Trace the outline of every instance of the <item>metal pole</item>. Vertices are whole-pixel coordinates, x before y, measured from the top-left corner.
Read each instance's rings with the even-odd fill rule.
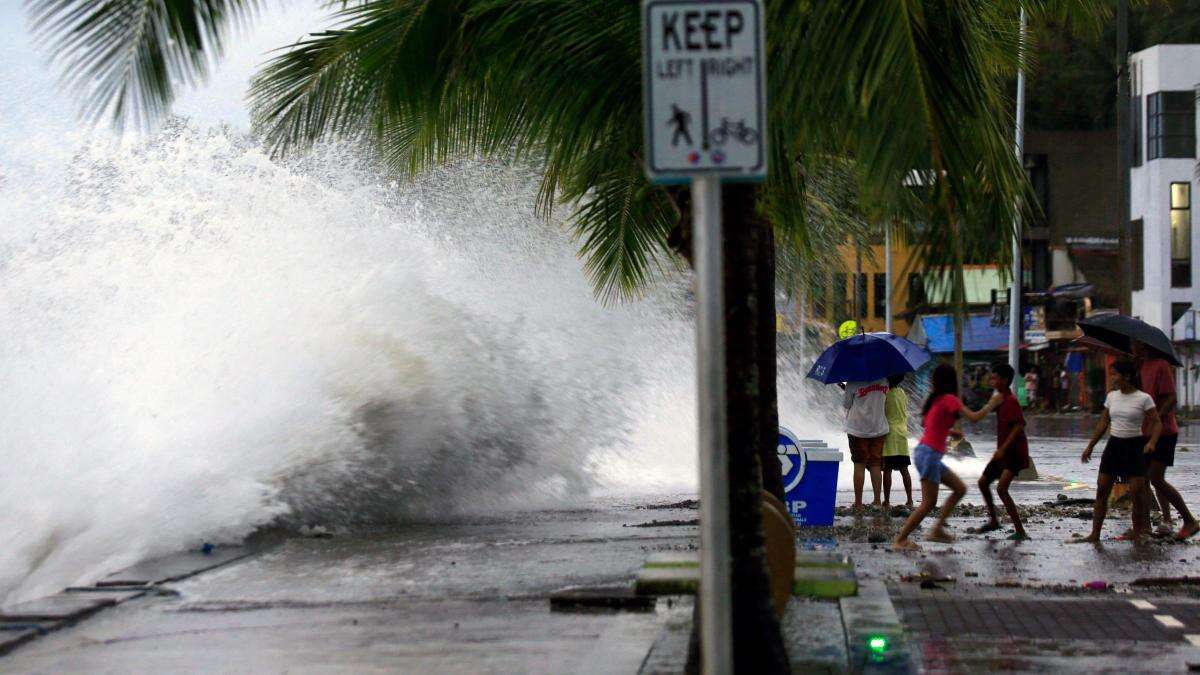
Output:
[[[724,398],[726,382],[721,217],[721,185],[718,176],[706,175],[692,179],[694,238],[697,287],[697,367],[699,439],[701,540],[700,631],[703,672],[709,675],[724,675],[733,671],[730,541],[730,515],[727,464],[727,430]]]
[[[1019,214],[1014,218],[1012,248],[1012,277],[1009,295],[1009,364],[1015,372],[1019,372],[1020,366],[1019,346],[1021,333],[1022,299],[1021,295],[1022,277],[1021,242],[1022,225]],[[1023,167],[1025,87],[1024,51],[1026,25],[1026,14],[1023,6],[1020,13],[1019,64],[1017,78],[1017,86],[1015,124],[1015,152],[1018,163]]]
[[[1130,219],[1130,162],[1131,158],[1130,131],[1130,97],[1128,71],[1128,0],[1117,0],[1117,100],[1116,119],[1118,135],[1118,162],[1119,188],[1117,196],[1117,218],[1120,302],[1121,314],[1132,315],[1132,282],[1134,263],[1132,256],[1132,233]]]
[[[885,331],[890,333],[894,332],[893,319],[893,262],[891,242],[891,227],[885,223],[885,240],[884,240],[885,252]]]

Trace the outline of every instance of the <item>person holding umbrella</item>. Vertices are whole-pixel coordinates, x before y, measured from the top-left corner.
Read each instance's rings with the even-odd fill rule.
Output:
[[[1089,536],[1070,542],[1099,543],[1108,506],[1108,499],[1115,479],[1121,477],[1128,479],[1132,496],[1133,526],[1132,539],[1137,542],[1148,530],[1148,514],[1144,497],[1147,456],[1155,450],[1162,428],[1157,408],[1149,395],[1136,387],[1134,380],[1137,371],[1133,362],[1123,359],[1113,364],[1112,377],[1116,387],[1106,398],[1105,409],[1092,437],[1081,457],[1083,463],[1089,462],[1095,447],[1106,431],[1110,431],[1110,436],[1103,452],[1099,469],[1092,530]],[[1142,433],[1147,424],[1150,429],[1149,438]]]
[[[1196,534],[1200,528],[1178,491],[1165,480],[1166,469],[1173,465],[1178,428],[1175,418],[1176,394],[1174,373],[1170,368],[1182,366],[1170,340],[1162,330],[1136,318],[1115,314],[1099,314],[1077,322],[1085,335],[1078,342],[1105,352],[1121,355],[1135,355],[1141,366],[1135,370],[1140,376],[1143,391],[1150,396],[1155,408],[1155,415],[1161,426],[1161,436],[1144,459],[1147,477],[1154,486],[1169,531],[1170,509],[1173,505],[1183,519],[1183,526],[1176,535],[1176,539],[1185,539]],[[1141,432],[1146,435],[1150,430],[1150,420],[1143,421]]]
[[[890,430],[885,411],[885,400],[890,387],[886,378],[901,373],[913,372],[932,358],[928,351],[905,339],[886,332],[857,334],[838,341],[819,356],[807,376],[826,384],[838,383],[844,387],[843,406],[846,411],[846,428],[854,470],[855,510],[861,510],[865,473],[870,470],[875,506],[879,506],[883,447]]]
[[[1177,489],[1165,480],[1166,469],[1173,466],[1179,430],[1175,411],[1177,400],[1175,377],[1171,364],[1157,352],[1140,341],[1134,340],[1131,344],[1133,354],[1140,363],[1141,390],[1150,395],[1154,401],[1162,424],[1162,430],[1154,450],[1148,455],[1147,478],[1157,498],[1163,518],[1163,534],[1174,533],[1176,540],[1185,540],[1200,531],[1200,525],[1193,516]],[[1183,527],[1175,533],[1171,517],[1172,506],[1179,513]],[[1142,434],[1149,435],[1147,425],[1143,423]]]
[[[886,378],[865,382],[846,382],[842,405],[846,411],[845,425],[853,468],[853,480],[855,500],[853,507],[856,512],[861,511],[865,472],[869,471],[873,494],[872,507],[879,509],[882,483],[883,450],[890,428],[885,412],[885,401],[890,387]]]

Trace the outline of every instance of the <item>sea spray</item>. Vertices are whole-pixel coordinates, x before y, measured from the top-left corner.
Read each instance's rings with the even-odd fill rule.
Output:
[[[0,446],[6,469],[0,480],[0,525],[10,546],[0,565],[0,593],[8,603],[88,580],[138,559],[212,541],[233,541],[266,524],[354,524],[532,506],[585,495],[592,486],[652,489],[664,482],[686,487],[694,483],[690,388],[691,334],[682,277],[670,277],[644,301],[607,307],[596,302],[562,223],[540,221],[532,212],[537,184],[524,168],[469,162],[408,184],[383,181],[351,153],[329,147],[294,166],[272,162],[251,142],[230,130],[200,130],[177,120],[148,142],[121,146],[99,141],[80,145],[65,165],[20,185],[42,191],[35,208],[0,186],[0,218],[35,220],[5,237],[2,258],[0,373],[8,384],[0,410]],[[636,442],[657,437],[655,412],[668,412],[672,443],[651,449]],[[666,476],[621,471],[642,464],[626,458],[648,453],[665,463]]]

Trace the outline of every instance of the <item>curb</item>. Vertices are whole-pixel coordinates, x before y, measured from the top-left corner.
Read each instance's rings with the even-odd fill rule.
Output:
[[[12,605],[0,611],[0,657],[42,635],[76,624],[103,610],[147,595],[175,595],[164,584],[185,579],[244,559],[256,553],[241,547],[233,547],[208,553],[189,552],[144,561],[102,579],[92,586],[80,587],[69,587],[60,593]]]
[[[850,671],[854,673],[915,673],[919,671],[900,619],[892,603],[886,586],[877,579],[860,582],[857,596],[841,598],[840,605],[850,664]]]

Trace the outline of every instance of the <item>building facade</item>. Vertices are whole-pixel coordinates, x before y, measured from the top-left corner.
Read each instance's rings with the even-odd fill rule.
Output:
[[[1176,340],[1183,341],[1188,316],[1200,302],[1200,270],[1195,262],[1200,256],[1200,241],[1193,234],[1195,226],[1194,200],[1200,195],[1200,183],[1197,179],[1197,93],[1200,86],[1200,45],[1159,45],[1133,54],[1130,60],[1134,128],[1132,154],[1130,216],[1133,222],[1134,276],[1132,314],[1160,328]]]

